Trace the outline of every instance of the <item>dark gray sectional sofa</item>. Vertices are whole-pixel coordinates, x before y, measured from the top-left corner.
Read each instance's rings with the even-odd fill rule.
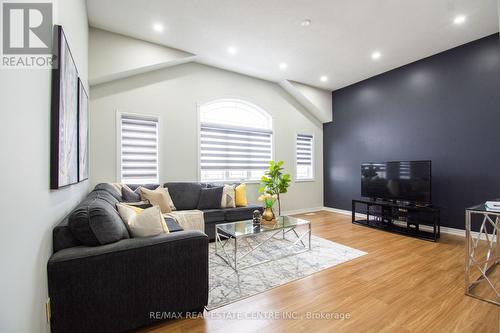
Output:
[[[53,229],[53,253],[47,265],[49,295],[51,302],[51,332],[122,332],[147,325],[159,319],[152,314],[158,312],[200,312],[208,302],[208,242],[215,237],[215,224],[252,218],[253,210],[262,208],[256,206],[222,209],[204,209],[205,233],[198,231],[184,231],[174,220],[165,219],[171,233],[145,238],[131,238],[116,209],[116,204],[123,198],[108,184],[99,184],[74,210],[70,215]],[[212,183],[166,183],[175,206],[179,210],[196,209],[203,188],[216,187]],[[142,185],[153,190],[157,184]],[[138,185],[129,185],[134,190]]]
[[[232,222],[249,219],[252,219],[253,211],[258,210],[263,211],[262,206],[253,205],[249,205],[246,207],[242,207],[219,209],[201,209],[204,213],[205,231],[211,241],[215,239],[215,225],[221,223]],[[172,199],[177,210],[184,210],[197,209],[198,203],[202,189],[223,186],[220,184],[200,183],[178,182],[168,182],[163,185],[168,188]],[[159,185],[145,185],[149,188],[155,188]],[[137,185],[130,187],[134,190],[137,186]]]

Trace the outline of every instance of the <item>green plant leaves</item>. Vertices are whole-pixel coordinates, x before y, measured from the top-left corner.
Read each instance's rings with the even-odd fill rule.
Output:
[[[269,168],[261,178],[261,182],[259,190],[260,193],[264,193],[280,195],[278,194],[282,193],[286,193],[289,186],[290,186],[291,178],[290,174],[284,173],[284,167],[283,169],[284,162],[280,161],[276,162],[272,160],[269,163]]]

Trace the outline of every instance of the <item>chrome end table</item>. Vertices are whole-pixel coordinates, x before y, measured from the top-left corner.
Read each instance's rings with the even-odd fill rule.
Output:
[[[465,294],[496,305],[500,305],[500,284],[497,273],[495,279],[492,273],[500,263],[500,211],[489,210],[484,203],[470,208],[466,209],[466,252],[465,275]],[[475,236],[471,230],[471,224],[479,224],[479,230]],[[478,292],[477,288],[483,288],[481,289],[490,293],[487,296]]]

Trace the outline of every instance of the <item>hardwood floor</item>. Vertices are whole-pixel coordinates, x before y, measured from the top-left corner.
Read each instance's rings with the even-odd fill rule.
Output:
[[[146,329],[141,332],[216,332],[225,333],[248,332],[465,332],[500,332],[500,307],[470,297],[464,296],[464,239],[443,234],[439,244],[389,233],[351,224],[349,216],[322,211],[311,215],[297,215],[311,221],[314,235],[367,252],[365,256],[322,271],[302,279],[212,311],[203,318],[169,321]],[[241,320],[233,319],[221,319],[217,316],[267,312],[294,313],[299,319],[278,319],[266,318]],[[328,319],[306,319],[307,312],[322,313],[347,313],[351,318],[342,320]]]

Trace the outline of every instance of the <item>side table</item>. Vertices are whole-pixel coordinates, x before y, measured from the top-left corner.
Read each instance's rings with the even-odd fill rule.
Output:
[[[484,203],[479,205],[466,209],[466,252],[465,275],[465,294],[500,306],[500,276],[497,265],[500,265],[500,211],[489,210]],[[471,231],[471,224],[479,222],[480,229],[475,237]]]

